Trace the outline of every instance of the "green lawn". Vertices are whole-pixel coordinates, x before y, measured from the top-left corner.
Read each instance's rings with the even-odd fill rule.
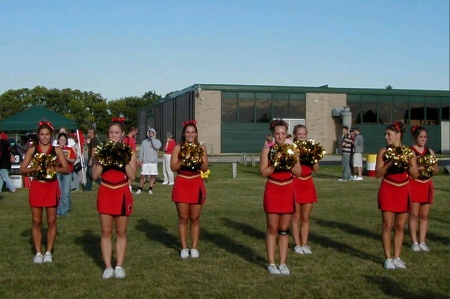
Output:
[[[73,192],[73,209],[68,217],[58,218],[58,235],[54,251],[53,264],[32,265],[33,249],[30,232],[31,218],[26,189],[20,189],[16,194],[0,193],[1,238],[0,257],[0,298],[188,298],[449,298],[449,175],[440,174],[434,177],[435,199],[429,219],[430,224],[427,243],[431,249],[430,253],[412,253],[407,229],[402,255],[409,269],[388,271],[383,268],[384,257],[381,245],[381,219],[376,200],[380,180],[366,177],[361,182],[337,182],[341,172],[340,166],[322,166],[315,178],[319,199],[312,212],[310,243],[313,254],[300,256],[293,253],[291,240],[287,263],[291,270],[290,277],[271,276],[266,272],[265,235],[265,216],[261,205],[265,181],[258,173],[258,169],[238,164],[238,178],[232,179],[231,164],[212,164],[212,172],[206,184],[208,194],[201,218],[200,259],[181,260],[178,255],[177,216],[175,207],[171,200],[171,187],[156,184],[153,196],[146,193],[135,195],[135,212],[130,218],[128,236],[129,243],[124,267],[128,274],[124,281],[102,280],[103,265],[99,243],[100,227],[96,210],[96,192]]]

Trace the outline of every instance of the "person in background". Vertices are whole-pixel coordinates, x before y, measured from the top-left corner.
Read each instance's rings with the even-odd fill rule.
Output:
[[[131,155],[120,162],[120,165],[115,164],[106,166],[102,165],[102,161],[94,160],[92,173],[92,177],[95,181],[101,176],[101,183],[98,190],[97,199],[97,212],[98,210],[101,226],[101,239],[100,243],[103,259],[106,267],[101,278],[106,279],[114,277],[117,279],[124,279],[126,275],[123,265],[127,244],[127,233],[128,219],[133,210],[133,199],[128,186],[128,180],[134,180],[136,175],[136,153],[130,149]],[[125,131],[125,127],[121,118],[117,118],[112,120],[108,127],[108,139],[116,144],[121,144]],[[116,256],[116,267],[112,269],[112,255],[113,251],[112,238],[112,232],[115,226],[116,235],[116,244],[115,248]],[[109,155],[113,156],[117,156],[117,152],[110,152]],[[122,148],[117,147],[116,150],[120,150],[124,156]]]
[[[163,170],[164,180],[162,184],[163,185],[174,185],[174,173],[172,172],[170,164],[171,164],[171,156],[172,152],[176,145],[176,143],[171,132],[167,132],[166,135],[166,142],[164,147],[163,166]]]
[[[317,173],[319,169],[319,163],[312,163],[312,161],[308,161],[300,160],[302,170],[300,176],[295,176],[293,184],[294,185],[295,205],[295,212],[292,219],[291,229],[294,242],[295,243],[294,252],[298,254],[311,254],[312,252],[308,242],[310,222],[310,215],[313,207],[313,203],[317,201],[317,195],[312,176],[312,173]],[[295,126],[293,131],[294,143],[298,140],[304,141],[308,140],[307,130],[306,126],[300,124]]]
[[[199,222],[201,210],[206,198],[206,192],[203,180],[201,176],[201,171],[206,172],[209,166],[206,148],[198,142],[198,137],[197,122],[194,120],[184,121],[180,144],[173,149],[171,157],[171,170],[178,173],[177,174],[172,192],[172,200],[176,205],[178,216],[178,234],[181,246],[180,257],[183,259],[190,258],[199,258],[198,244],[200,233],[200,224]],[[189,165],[189,158],[192,153],[184,152],[188,144],[195,145],[196,152],[194,156],[199,156],[200,163],[193,165]],[[189,249],[187,244],[188,228],[190,222],[191,249]],[[185,156],[185,161],[180,157]]]
[[[385,155],[389,147],[402,147],[402,138],[405,130],[404,125],[400,122],[396,122],[387,126],[385,130],[385,137],[388,146],[381,148],[377,154],[375,170],[375,174],[376,178],[382,178],[382,180],[378,194],[378,206],[381,211],[382,221],[382,244],[385,257],[384,268],[389,270],[394,269],[406,269],[406,264],[400,257],[404,236],[404,227],[407,220],[410,206],[410,193],[409,176],[415,179],[418,175],[418,171],[416,159],[414,152],[411,152],[412,156],[407,170],[394,164],[394,159],[386,159]],[[392,256],[391,250],[392,230],[395,227],[393,242],[394,251]]]
[[[128,134],[124,137],[122,142],[125,144],[129,145],[136,154],[137,147],[136,146],[136,141],[135,136],[137,135],[137,131],[138,132],[136,127],[131,127],[131,128]],[[132,182],[130,179],[129,184],[129,188],[132,193]]]
[[[275,139],[275,145],[263,149],[260,158],[260,172],[263,178],[267,178],[263,200],[267,223],[266,240],[266,249],[269,265],[267,269],[270,274],[277,275],[289,275],[290,271],[287,266],[286,262],[289,240],[289,230],[291,223],[293,214],[295,211],[295,201],[293,185],[293,176],[301,177],[301,167],[299,161],[289,170],[276,170],[274,165],[269,161],[269,154],[274,146],[281,146],[286,142],[288,126],[286,122],[282,120],[273,120],[270,125],[270,129]],[[278,238],[279,266],[277,267],[275,263],[275,259],[277,243],[277,236]]]
[[[158,175],[158,169],[157,165],[158,161],[158,151],[161,146],[161,141],[155,137],[156,133],[155,129],[149,127],[148,135],[148,139],[144,140],[141,144],[139,155],[138,165],[142,167],[140,180],[139,184],[139,188],[136,192],[136,194],[142,194],[142,189],[146,179],[146,176],[149,176],[149,187],[148,194],[153,194],[153,186],[155,182],[156,175]]]
[[[363,167],[362,169],[363,164],[362,159],[362,154],[364,150],[364,147],[363,136],[362,136],[359,128],[355,128],[354,130],[353,149],[353,163],[354,175],[353,179],[356,181],[360,181],[363,180],[362,173]]]
[[[96,147],[100,145],[100,143],[96,136],[95,131],[96,130],[92,128],[90,129],[89,129],[87,134],[89,138],[88,149],[87,173],[86,178],[87,180],[84,191],[92,191],[92,167],[96,161],[95,152]],[[95,179],[96,183],[100,185],[101,182],[99,178]]]
[[[273,145],[274,145],[274,139],[272,135],[273,134],[267,134],[265,140],[264,148],[269,147]]]
[[[8,139],[2,139],[4,138],[0,139],[0,192],[2,192],[3,187],[3,183],[5,183],[7,188],[12,193],[16,192],[16,188],[15,188],[14,184],[10,178],[9,173],[11,169],[11,166],[14,161],[14,157],[11,153],[11,148]]]
[[[429,252],[430,250],[425,242],[428,229],[428,218],[431,205],[433,202],[434,188],[431,176],[439,171],[437,165],[433,167],[433,173],[427,175],[423,172],[425,167],[422,165],[417,166],[421,174],[416,178],[410,177],[411,199],[411,206],[409,214],[409,225],[408,225],[412,243],[411,249],[416,252],[420,251]],[[428,156],[436,157],[435,153],[433,150],[426,147],[428,135],[427,131],[424,127],[416,126],[416,125],[412,127],[411,131],[415,144],[410,148],[412,148],[419,160],[419,157],[424,158]],[[417,238],[417,225],[419,222],[419,238]]]
[[[353,145],[351,137],[349,133],[348,128],[347,126],[344,126],[342,130],[343,133],[341,145],[342,149],[342,169],[343,167],[342,177],[337,181],[349,181],[353,180],[352,172],[350,166],[350,159],[352,151],[352,145]]]
[[[35,178],[31,182],[29,193],[29,202],[32,213],[32,228],[31,232],[36,254],[33,259],[34,264],[52,263],[52,253],[57,234],[57,207],[59,203],[60,191],[56,176],[57,173],[69,174],[70,170],[67,161],[61,148],[52,146],[51,140],[54,129],[50,122],[42,121],[38,123],[37,135],[39,140],[37,146],[29,147],[19,169],[19,174],[27,175],[31,175]],[[47,250],[43,256],[41,250],[42,232],[41,228],[42,218],[44,207],[46,211],[48,228],[47,235]],[[29,166],[32,160],[38,160],[42,154],[49,156],[53,159],[59,160],[59,165],[49,165],[45,163]]]
[[[57,211],[57,216],[67,216],[71,207],[72,203],[71,198],[71,187],[73,171],[73,165],[76,159],[76,155],[72,147],[68,146],[68,138],[66,133],[59,133],[58,138],[58,145],[62,150],[68,163],[70,173],[66,174],[60,173],[57,174],[57,178],[59,186],[61,193],[60,202]]]

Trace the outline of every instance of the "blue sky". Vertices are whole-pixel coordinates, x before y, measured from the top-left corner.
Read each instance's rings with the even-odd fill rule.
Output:
[[[294,86],[319,86],[327,84],[331,87],[366,88],[383,88],[390,84],[396,89],[428,89],[449,90],[449,0],[317,0],[288,0],[268,1],[264,0],[156,1],[40,0],[1,0],[0,5],[0,94],[10,89],[29,88],[39,85],[49,88],[69,88],[95,92],[110,100],[128,96],[140,96],[150,90],[162,95],[195,84],[244,84]]]

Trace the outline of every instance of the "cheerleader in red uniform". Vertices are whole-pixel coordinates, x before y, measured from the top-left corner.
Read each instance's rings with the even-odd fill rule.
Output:
[[[433,173],[427,175],[423,174],[414,179],[415,178],[410,177],[411,194],[411,207],[409,217],[409,228],[412,244],[411,249],[414,251],[430,251],[425,242],[428,228],[428,217],[430,210],[430,206],[433,201],[434,188],[431,179],[431,175],[438,173],[438,168],[437,165],[433,167]],[[423,127],[413,126],[411,132],[415,142],[411,148],[415,153],[417,157],[425,157],[430,155],[435,158],[435,154],[434,151],[426,147],[427,137],[427,130]],[[417,224],[420,218],[419,229],[419,242],[417,238]],[[419,165],[418,168],[421,174],[424,169],[424,165]]]
[[[301,176],[294,178],[295,211],[295,214],[293,215],[291,228],[293,237],[295,244],[294,252],[298,254],[311,254],[312,252],[310,248],[307,244],[308,243],[310,214],[313,207],[313,203],[317,201],[317,194],[312,177],[312,173],[317,173],[319,169],[319,164],[317,163],[311,164],[311,161],[301,161],[301,165],[302,169]],[[293,130],[294,142],[298,140],[308,140],[306,126],[302,125],[296,125]]]
[[[128,217],[132,214],[133,208],[133,200],[128,183],[128,179],[135,180],[136,174],[136,156],[134,151],[126,145],[121,143],[125,133],[124,119],[120,118],[114,118],[108,127],[108,134],[109,144],[113,147],[125,147],[131,154],[126,162],[125,158],[122,165],[112,162],[114,164],[107,164],[110,159],[114,156],[119,156],[117,152],[110,152],[110,157],[102,157],[99,153],[97,163],[93,166],[92,177],[94,181],[101,177],[101,183],[99,187],[97,198],[97,212],[98,210],[101,226],[101,238],[100,242],[102,254],[106,268],[103,273],[102,278],[107,279],[114,277],[117,279],[123,279],[127,275],[122,267],[125,255],[127,244],[127,233]],[[114,270],[111,262],[112,254],[112,233],[115,225],[116,236],[116,266]]]
[[[183,127],[180,144],[175,146],[172,152],[170,165],[173,172],[177,172],[172,193],[172,200],[176,205],[178,216],[178,234],[181,246],[180,257],[184,259],[189,257],[194,258],[199,258],[198,244],[200,232],[200,227],[199,220],[202,207],[205,202],[206,195],[206,191],[200,171],[206,172],[208,169],[208,160],[206,148],[198,142],[198,132],[195,119],[183,122]],[[190,154],[183,153],[183,149],[190,145],[197,150],[200,155],[197,165],[187,165],[189,160]],[[188,249],[187,242],[188,223],[190,223],[191,249]],[[181,159],[180,155],[184,155],[185,161]]]
[[[268,268],[268,273],[277,275],[281,274],[288,275],[291,273],[286,265],[286,260],[289,241],[289,228],[291,224],[292,216],[295,210],[295,205],[293,183],[293,176],[301,176],[301,166],[298,161],[290,170],[276,170],[274,166],[269,160],[269,155],[273,146],[278,145],[282,145],[286,142],[288,125],[284,120],[276,120],[271,123],[270,128],[275,139],[275,145],[263,149],[260,158],[260,172],[263,177],[267,178],[264,195],[264,210],[266,214],[267,225],[266,240],[266,248],[269,265]],[[275,263],[275,255],[277,244],[277,237],[278,235],[279,266],[277,267]]]
[[[383,266],[387,269],[406,269],[405,263],[400,259],[400,255],[404,237],[404,227],[408,218],[410,195],[409,176],[415,178],[418,174],[418,169],[414,153],[412,153],[412,157],[409,161],[409,166],[407,170],[396,166],[393,159],[386,160],[385,155],[387,151],[387,146],[380,149],[377,155],[375,174],[376,178],[382,178],[382,180],[378,195],[378,206],[381,211],[382,219],[382,243],[386,260]],[[405,130],[403,123],[396,122],[387,126],[385,130],[385,136],[388,146],[402,146],[402,137]],[[391,232],[394,227],[394,255],[391,254]]]
[[[41,121],[38,125],[37,135],[38,139],[38,145],[28,148],[19,170],[20,174],[33,176],[29,191],[29,202],[32,212],[32,237],[36,252],[33,262],[37,264],[52,262],[52,253],[57,233],[57,228],[56,224],[57,216],[57,210],[60,198],[60,191],[56,175],[56,173],[68,174],[70,171],[67,161],[61,148],[52,146],[51,140],[54,129],[50,122],[45,121]],[[48,230],[47,237],[47,248],[46,253],[42,256],[41,249],[42,232],[41,228],[43,209],[46,210]],[[48,162],[49,159],[43,158],[43,156],[48,157],[55,162]],[[34,165],[29,167],[30,163]]]

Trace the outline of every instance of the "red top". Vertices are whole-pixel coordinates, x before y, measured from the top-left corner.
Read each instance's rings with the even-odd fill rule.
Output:
[[[176,143],[174,139],[170,139],[172,140],[166,142],[164,149],[164,153],[167,154],[171,154],[173,150],[176,145]]]
[[[65,146],[61,148],[66,158],[76,159],[76,155],[75,152],[72,147],[66,146]],[[68,161],[67,160],[68,164],[69,168],[70,168],[70,172],[74,171],[73,170],[73,163],[72,163]]]
[[[124,137],[123,142],[125,144],[129,145],[133,150],[134,151],[136,152],[136,143],[135,138],[131,136],[131,137],[127,135],[127,136]]]

